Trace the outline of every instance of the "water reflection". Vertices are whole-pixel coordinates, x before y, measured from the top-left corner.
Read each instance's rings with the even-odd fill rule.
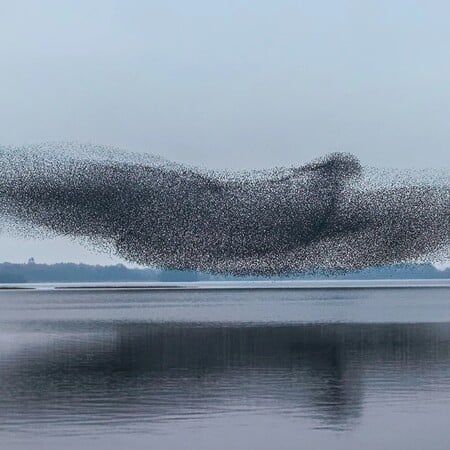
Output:
[[[16,431],[38,429],[44,424],[52,424],[52,432],[71,433],[99,433],[103,427],[127,430],[146,429],[177,420],[221,416],[239,413],[280,414],[308,422],[310,427],[348,429],[356,426],[372,402],[407,402],[419,392],[435,393],[438,398],[450,398],[450,326],[446,324],[311,324],[247,325],[192,323],[166,323],[83,321],[40,321],[18,324],[2,332],[3,339],[0,348],[0,431]]]

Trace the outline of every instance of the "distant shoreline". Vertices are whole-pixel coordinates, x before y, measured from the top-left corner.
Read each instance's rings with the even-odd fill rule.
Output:
[[[227,275],[214,274],[192,270],[181,271],[177,270],[150,268],[129,268],[120,264],[107,266],[67,263],[47,264],[36,263],[32,257],[26,264],[9,263],[0,263],[0,288],[5,285],[25,286],[31,283],[75,283],[79,284],[88,283],[100,283],[112,285],[125,282],[137,284],[170,283],[174,284],[200,282],[240,282],[249,281],[261,283],[277,281],[277,282],[314,281],[324,280],[333,281],[344,280],[348,281],[365,280],[405,280],[410,279],[419,280],[450,280],[450,268],[440,270],[430,264],[410,264],[383,266],[344,272],[338,270],[332,273],[320,271],[305,272],[268,278],[253,276],[242,277]]]

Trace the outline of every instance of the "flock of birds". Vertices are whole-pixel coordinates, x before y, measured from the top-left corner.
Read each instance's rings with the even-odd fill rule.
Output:
[[[69,236],[110,251],[132,262],[153,267],[197,270],[240,275],[274,275],[305,271],[345,271],[387,264],[448,258],[450,245],[450,182],[446,173],[433,177],[403,172],[365,168],[350,154],[334,153],[303,166],[241,173],[209,171],[172,163],[156,157],[132,154],[104,147],[66,143],[16,148],[0,147],[0,217],[16,231],[38,230],[44,234]]]

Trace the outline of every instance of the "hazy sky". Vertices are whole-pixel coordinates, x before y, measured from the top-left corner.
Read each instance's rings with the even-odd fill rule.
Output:
[[[0,0],[0,145],[17,145],[61,140],[110,144],[128,150],[156,153],[173,160],[211,167],[246,168],[301,164],[324,153],[339,150],[355,153],[364,164],[388,167],[450,167],[450,26],[450,3],[446,1],[365,0],[345,1],[211,1],[189,0],[142,1]],[[66,241],[38,242],[13,239],[0,235],[0,259],[21,260],[33,254],[38,260],[79,259],[102,262],[104,257],[88,254]]]

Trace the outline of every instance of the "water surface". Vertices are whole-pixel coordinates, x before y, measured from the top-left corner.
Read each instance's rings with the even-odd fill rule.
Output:
[[[418,449],[449,449],[448,426],[450,403],[450,289],[442,287],[418,289],[341,289],[201,291],[13,291],[0,293],[0,448],[17,449],[96,448],[227,449],[231,448],[262,449],[320,448],[357,449],[399,448]]]

